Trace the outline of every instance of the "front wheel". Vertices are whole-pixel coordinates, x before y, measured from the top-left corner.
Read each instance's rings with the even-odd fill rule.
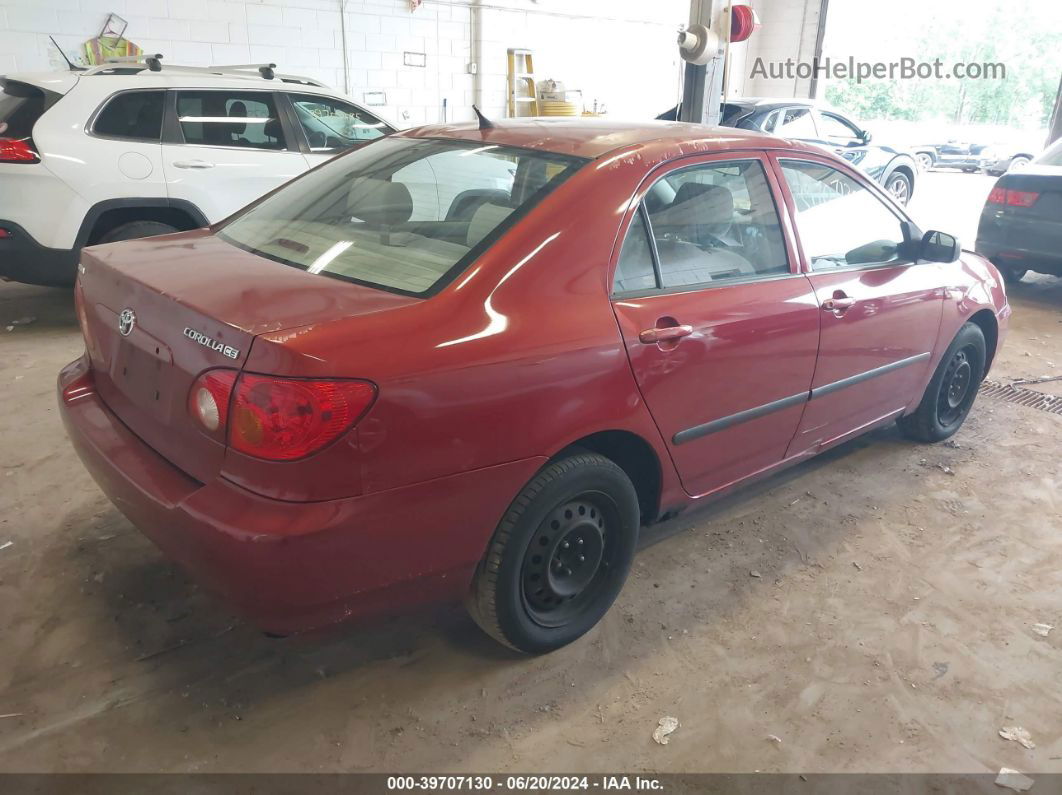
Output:
[[[636,490],[627,475],[614,462],[600,455],[588,452],[574,454],[546,465],[517,496],[496,530],[484,559],[478,567],[467,602],[470,614],[482,629],[498,641],[521,652],[536,654],[552,651],[579,638],[602,618],[620,592],[633,558],[639,530],[639,506]]]
[[[1021,171],[1026,169],[1031,162],[1031,158],[1021,155],[1013,157],[1009,164],[1008,171]]]
[[[916,159],[919,169],[924,172],[932,168],[935,162],[934,158],[930,154],[922,152],[916,155]]]
[[[915,412],[899,419],[898,424],[903,433],[914,440],[926,442],[942,441],[953,435],[963,424],[973,404],[984,373],[986,358],[986,345],[983,333],[975,323],[967,322],[962,327],[942,358]]]
[[[902,173],[898,172],[889,176],[885,188],[901,206],[906,205],[910,199],[913,185],[910,178]]]

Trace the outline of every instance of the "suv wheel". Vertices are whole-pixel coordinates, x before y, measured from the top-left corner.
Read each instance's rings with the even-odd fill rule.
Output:
[[[99,244],[150,237],[177,232],[177,228],[161,222],[141,220],[124,223],[116,227],[101,237]]]
[[[901,431],[908,437],[918,441],[929,442],[941,441],[951,436],[961,427],[973,404],[984,373],[986,358],[986,346],[983,332],[975,323],[967,322],[961,328],[942,358],[915,412],[898,420]]]
[[[916,160],[921,171],[928,171],[934,164],[934,159],[929,153],[921,152],[916,155]]]
[[[896,172],[889,176],[886,182],[886,189],[901,206],[906,205],[910,199],[912,186],[910,178],[900,172]]]
[[[482,629],[504,645],[526,653],[546,653],[572,642],[593,627],[604,616],[623,586],[635,551],[640,519],[637,493],[627,475],[612,461],[595,453],[577,453],[546,465],[517,496],[496,530],[486,556],[477,571],[468,600],[469,612]]]

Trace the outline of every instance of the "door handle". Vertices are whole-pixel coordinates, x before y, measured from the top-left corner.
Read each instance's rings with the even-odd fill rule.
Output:
[[[644,330],[639,333],[639,339],[642,344],[653,344],[666,341],[679,339],[690,335],[694,332],[692,326],[686,325],[677,325],[660,328],[652,328]]]
[[[209,169],[214,167],[214,163],[196,159],[197,160],[181,161],[177,161],[173,163],[174,168],[189,169]]]
[[[820,307],[825,311],[843,311],[849,309],[857,303],[856,299],[848,296],[838,296],[831,298],[825,299]]]

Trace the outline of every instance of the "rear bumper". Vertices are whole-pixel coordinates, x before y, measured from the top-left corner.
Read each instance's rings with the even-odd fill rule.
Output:
[[[24,283],[51,286],[71,286],[75,280],[77,261],[77,251],[70,249],[54,249],[42,245],[20,225],[0,218],[0,229],[8,230],[9,236],[0,238],[0,277]]]
[[[1028,220],[1010,216],[998,217],[994,214],[988,213],[983,216],[978,230],[975,250],[998,266],[1014,266],[1048,274],[1062,275],[1062,223],[1045,222],[1038,219]]]
[[[59,375],[59,407],[68,435],[84,465],[117,508],[172,559],[264,630],[282,634],[301,632],[360,617],[393,612],[419,603],[462,599],[498,521],[520,489],[546,459],[527,459],[360,497],[325,502],[291,503],[260,497],[220,478],[204,485],[192,479],[154,452],[120,422],[95,392],[83,358],[68,365]]]

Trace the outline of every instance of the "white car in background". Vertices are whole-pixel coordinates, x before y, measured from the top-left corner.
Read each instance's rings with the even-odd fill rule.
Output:
[[[217,222],[269,191],[336,155],[394,131],[392,125],[314,80],[275,73],[270,65],[247,67],[169,67],[154,57],[145,62],[109,64],[81,71],[0,76],[0,278],[45,285],[72,284],[81,247],[196,228]],[[413,197],[425,215],[439,212],[437,194]]]

